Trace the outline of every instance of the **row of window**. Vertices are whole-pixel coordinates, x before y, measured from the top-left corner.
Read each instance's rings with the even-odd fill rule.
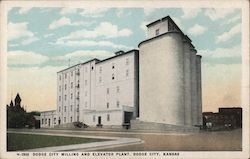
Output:
[[[116,88],[116,93],[120,93],[120,87],[118,85]],[[110,89],[108,87],[106,91],[107,95],[110,93]]]
[[[116,101],[116,107],[119,108],[120,106],[120,101]],[[108,101],[106,104],[107,109],[109,109],[110,105],[110,104]],[[73,109],[73,105],[70,105],[70,110],[72,113]],[[79,112],[79,104],[77,104],[77,106],[76,111]],[[67,108],[65,105],[64,107],[64,112],[68,111],[67,110]],[[85,102],[85,108],[87,108],[87,102]],[[61,112],[61,108],[59,105],[59,112]]]
[[[77,92],[76,100],[77,99],[79,99],[79,92]],[[67,101],[67,95],[64,95],[64,100]],[[73,99],[73,93],[71,93],[70,96],[71,99]],[[62,100],[60,95],[59,97],[59,101],[61,101]],[[85,96],[87,96],[87,91],[85,91]]]
[[[119,108],[120,106],[120,102],[118,101],[116,101],[116,107]],[[110,103],[108,102],[106,103],[107,109],[109,109]]]
[[[71,115],[70,120],[70,122],[73,122],[73,117]],[[64,119],[64,123],[66,123],[67,118],[65,116]],[[79,116],[77,116],[77,123],[79,120]]]
[[[80,84],[79,79],[76,85],[76,88],[80,88]],[[62,89],[62,86],[60,84],[59,86],[59,91],[63,90]],[[65,90],[67,90],[67,84],[65,84],[64,87]],[[73,89],[73,85],[74,86],[72,81],[71,84],[71,89]],[[85,86],[87,86],[87,80],[85,80]]]
[[[120,88],[118,85],[116,88],[116,93],[120,93]],[[89,96],[88,95],[88,93],[86,90],[85,92],[85,97]],[[71,93],[70,96],[71,99],[73,99],[73,93]],[[65,102],[67,99],[67,95],[64,95]],[[77,92],[77,99],[79,99],[79,92]],[[107,94],[109,94],[109,88],[107,88]],[[59,101],[61,101],[61,96],[59,96]]]
[[[126,77],[130,76],[129,75],[129,70],[126,70]],[[102,81],[102,77],[100,75],[99,77],[99,83],[103,82]],[[112,80],[116,79],[115,78],[115,74],[113,72],[112,76]]]
[[[126,58],[126,65],[129,65],[129,58]],[[99,73],[102,73],[102,68],[100,65],[99,69]],[[112,69],[115,69],[115,63],[112,63]],[[80,70],[78,69],[76,73],[78,75],[80,75]],[[86,66],[85,68],[85,72],[87,73],[88,72],[88,68]],[[64,76],[65,79],[67,79],[67,73],[65,73]],[[73,76],[73,71],[71,71],[71,76]],[[59,75],[59,79],[61,80],[61,75]],[[92,66],[91,69],[92,70],[95,68]]]
[[[48,125],[46,124],[50,125],[51,124],[50,121],[50,117],[49,119],[45,118],[46,119],[42,119],[42,124]],[[53,123],[56,124],[56,119],[55,117]]]
[[[130,76],[129,75],[129,71],[127,68],[126,73],[126,77]],[[102,77],[100,75],[99,77],[99,83],[103,82],[102,81]],[[115,74],[113,72],[112,76],[112,80],[116,79],[115,78]],[[78,82],[76,86],[78,88],[80,88],[79,79]],[[65,84],[64,87],[65,90],[67,90],[67,84]],[[62,89],[61,84],[59,87],[59,91],[63,90]],[[71,82],[71,89],[73,89],[73,82]],[[85,80],[84,84],[85,82],[85,86],[87,86],[87,80]]]
[[[70,110],[72,113],[73,109],[73,105],[70,105]],[[79,104],[77,104],[77,106],[76,111],[79,112]],[[65,105],[64,108],[64,112],[66,112],[67,107]],[[61,107],[59,105],[59,112],[61,112]],[[85,102],[85,107],[87,107],[87,102]]]

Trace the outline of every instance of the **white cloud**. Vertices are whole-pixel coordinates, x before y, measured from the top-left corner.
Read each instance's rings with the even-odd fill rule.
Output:
[[[214,8],[212,9],[206,9],[204,14],[210,18],[210,19],[214,21],[215,20],[223,19],[224,18],[229,15],[235,11],[235,9],[229,8],[228,9],[222,8]]]
[[[207,28],[198,24],[196,24],[188,30],[188,34],[189,33],[192,35],[197,36],[203,34],[207,29]]]
[[[13,65],[18,65],[22,64],[27,65],[32,65],[41,64],[45,62],[49,59],[48,57],[34,52],[26,51],[18,50],[20,51],[11,51],[7,53],[8,55],[7,54],[8,60],[8,64]]]
[[[69,18],[63,17],[59,19],[54,21],[49,25],[49,29],[55,29],[66,25],[70,25],[71,24],[71,20]]]
[[[201,11],[201,9],[191,8],[184,8],[182,9],[183,13],[182,18],[184,19],[188,19],[195,18]]]
[[[62,37],[61,40],[77,39],[84,38],[90,38],[103,37],[108,38],[123,37],[127,37],[131,35],[132,33],[132,31],[128,29],[123,29],[119,30],[117,26],[112,24],[108,22],[103,22],[93,30],[87,30],[85,29],[77,31],[71,33],[67,36],[66,37]]]
[[[132,49],[132,47],[127,46],[119,44],[115,44],[115,43],[108,41],[99,41],[89,40],[73,41],[64,41],[59,39],[56,43],[49,43],[52,45],[56,45],[69,46],[86,47],[97,47],[95,46],[102,47],[108,47],[116,49]]]
[[[21,45],[27,45],[34,42],[40,40],[36,37],[30,37],[21,41]]]
[[[197,54],[199,54],[206,57],[220,58],[227,57],[240,57],[241,55],[241,47],[240,45],[236,45],[236,46],[229,48],[218,48],[214,50],[199,50],[198,49]]]
[[[241,15],[237,15],[225,21],[223,24],[229,24],[239,21],[237,20],[241,20]]]
[[[60,12],[61,15],[72,14],[77,13],[77,9],[75,8],[62,8]]]
[[[31,7],[23,7],[19,9],[18,13],[21,14],[26,14],[33,8]]]
[[[8,39],[9,41],[17,39],[24,37],[32,37],[35,35],[30,31],[28,30],[27,25],[29,23],[24,22],[18,23],[14,23],[10,22],[9,24],[8,22]]]
[[[149,16],[151,14],[156,11],[156,8],[144,8],[144,12],[145,16]]]
[[[91,18],[103,17],[105,13],[110,9],[107,8],[87,8],[89,9],[85,9],[79,13],[81,14],[79,15],[86,17],[93,17]]]
[[[60,27],[67,26],[67,25],[70,26],[77,26],[81,25],[86,26],[90,25],[94,23],[93,21],[89,22],[78,21],[76,22],[72,22],[71,19],[70,19],[66,17],[63,17],[59,19],[54,21],[49,25],[49,29],[56,29]]]
[[[229,40],[234,36],[239,33],[241,33],[241,24],[238,24],[236,25],[229,30],[230,31],[225,32],[222,34],[216,37],[216,43],[218,43],[225,42]]]

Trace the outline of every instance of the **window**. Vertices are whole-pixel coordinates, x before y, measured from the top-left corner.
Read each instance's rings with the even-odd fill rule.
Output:
[[[85,91],[85,98],[87,95],[87,91]]]
[[[107,121],[110,121],[110,114],[107,114]]]
[[[113,62],[112,64],[112,69],[116,68],[115,67],[115,64]]]
[[[44,124],[44,119],[42,119],[42,124]]]
[[[56,124],[56,118],[54,118],[54,124]]]
[[[59,113],[61,111],[61,107],[59,107]]]
[[[95,122],[95,115],[93,115],[93,122]]]
[[[159,35],[159,29],[156,29],[155,34],[156,36]]]
[[[126,70],[126,77],[130,76],[129,75],[129,70]]]
[[[65,91],[67,88],[67,84],[65,84]]]
[[[99,68],[99,73],[102,73],[102,67]]]
[[[67,77],[67,73],[65,73],[65,80]]]
[[[65,102],[67,99],[67,95],[65,95]]]
[[[59,87],[59,91],[61,91],[61,84]]]
[[[71,90],[73,87],[73,82],[71,82]]]
[[[77,112],[79,112],[79,103],[77,106]]]
[[[71,112],[73,110],[73,106],[71,104]]]
[[[107,88],[107,94],[109,94],[109,88]]]
[[[71,71],[71,76],[73,76],[73,71]]]
[[[87,74],[87,67],[85,67],[85,71]]]
[[[45,120],[45,124],[47,124],[47,117]]]
[[[79,116],[77,116],[77,123],[79,120]]]
[[[73,94],[71,92],[71,100],[73,98]]]
[[[64,122],[66,122],[66,117],[64,117]]]
[[[117,107],[118,109],[120,104],[119,101],[116,102]]]
[[[94,68],[92,65],[91,69],[93,70]]]
[[[59,96],[59,101],[61,101],[61,96]]]
[[[85,80],[85,85],[87,85],[87,80]]]
[[[103,82],[102,81],[102,77],[100,75],[99,79],[99,83]]]
[[[64,108],[64,112],[66,112],[66,105]]]
[[[114,78],[114,74],[112,74],[112,80],[116,79]]]
[[[126,65],[129,65],[129,58],[126,58]]]
[[[61,74],[59,77],[59,80],[61,80]]]
[[[109,108],[109,102],[107,102],[107,108]]]
[[[72,122],[72,115],[70,118],[70,122]]]
[[[80,75],[80,71],[81,70],[77,69],[76,75]]]
[[[119,93],[120,91],[120,87],[118,85],[116,88],[116,92]]]

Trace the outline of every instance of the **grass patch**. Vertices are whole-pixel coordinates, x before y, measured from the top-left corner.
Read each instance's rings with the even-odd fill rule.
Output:
[[[22,150],[38,148],[55,146],[70,145],[75,144],[79,144],[95,142],[107,141],[108,140],[102,139],[85,138],[75,137],[69,137],[57,136],[43,135],[27,134],[11,133],[7,133],[7,151],[11,151]]]

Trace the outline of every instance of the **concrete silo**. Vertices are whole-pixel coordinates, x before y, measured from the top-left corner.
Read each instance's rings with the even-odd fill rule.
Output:
[[[140,121],[162,123],[174,125],[185,125],[184,100],[184,70],[183,35],[177,26],[168,18],[162,19],[152,23],[147,26],[151,36],[149,39],[142,42],[139,45],[140,52],[139,56],[140,74],[139,72],[140,94]],[[161,28],[163,27],[168,27],[167,31]],[[152,36],[152,32],[155,32],[154,36]],[[164,30],[164,32],[160,31]]]
[[[196,72],[197,78],[196,76],[197,80],[197,102],[198,118],[198,124],[201,125],[202,125],[202,87],[201,83],[202,85],[201,80],[202,82],[201,77],[201,58],[203,58],[199,55],[196,55]]]
[[[190,49],[191,45],[191,41],[186,35],[184,39],[183,40],[184,61],[184,101],[185,109],[184,107],[185,113],[185,125],[188,126],[192,126],[192,116],[191,99],[192,97],[190,91],[191,93],[191,51]]]
[[[198,125],[198,107],[197,98],[198,100],[197,95],[198,97],[197,90],[197,81],[196,64],[196,54],[197,52],[195,48],[193,46],[191,49],[191,96],[192,118],[192,124],[194,125]]]

